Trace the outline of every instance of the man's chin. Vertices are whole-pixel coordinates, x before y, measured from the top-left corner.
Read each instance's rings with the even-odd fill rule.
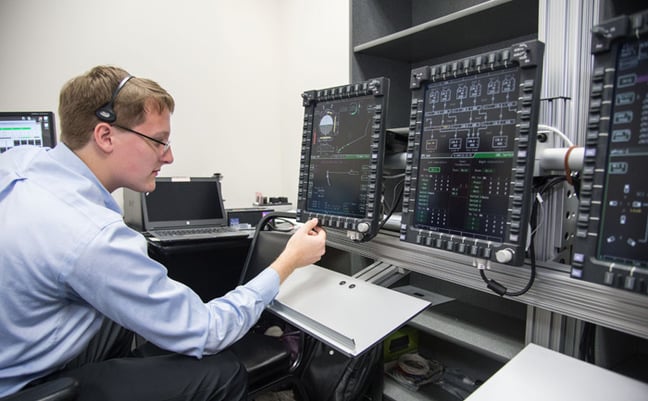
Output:
[[[153,182],[147,185],[145,190],[141,192],[151,192],[155,190],[156,186],[156,184],[154,180]]]
[[[153,181],[147,182],[143,184],[130,186],[128,188],[134,191],[139,192],[145,193],[154,191],[156,187],[156,183],[154,179]]]

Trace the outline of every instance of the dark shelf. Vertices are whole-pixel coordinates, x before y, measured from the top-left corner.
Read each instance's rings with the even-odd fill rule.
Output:
[[[458,301],[454,301],[431,308],[412,319],[411,325],[452,342],[499,361],[504,362],[510,359],[524,347],[525,321],[515,319],[483,309],[474,307]]]
[[[374,40],[357,45],[353,49],[355,53],[414,63],[433,58],[495,43],[500,43],[532,35],[537,36],[538,26],[538,10],[537,1],[529,0],[490,0],[453,13]]]

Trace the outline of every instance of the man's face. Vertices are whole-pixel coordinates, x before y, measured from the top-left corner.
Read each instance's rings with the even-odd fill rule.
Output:
[[[173,155],[170,146],[165,152],[163,143],[168,143],[170,134],[170,113],[166,109],[161,112],[147,112],[145,121],[137,126],[121,128],[113,125],[113,129],[117,130],[120,140],[119,155],[118,159],[120,164],[118,167],[120,172],[116,187],[126,187],[139,192],[149,192],[155,190],[155,179],[164,164],[169,164],[173,162]]]

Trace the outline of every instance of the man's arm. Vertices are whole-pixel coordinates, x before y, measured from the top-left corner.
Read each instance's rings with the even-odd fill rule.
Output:
[[[320,260],[325,251],[326,233],[321,227],[317,226],[317,219],[311,219],[305,223],[292,235],[283,251],[270,266],[278,273],[281,283],[297,268],[311,264]]]

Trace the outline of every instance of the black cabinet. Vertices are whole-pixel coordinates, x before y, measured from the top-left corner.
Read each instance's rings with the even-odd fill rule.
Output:
[[[184,244],[162,245],[150,242],[148,247],[149,255],[167,268],[169,277],[186,285],[192,289],[205,301],[221,296],[236,286],[239,282],[240,276],[251,241],[248,237],[241,239],[230,239],[213,241],[195,242]]]

